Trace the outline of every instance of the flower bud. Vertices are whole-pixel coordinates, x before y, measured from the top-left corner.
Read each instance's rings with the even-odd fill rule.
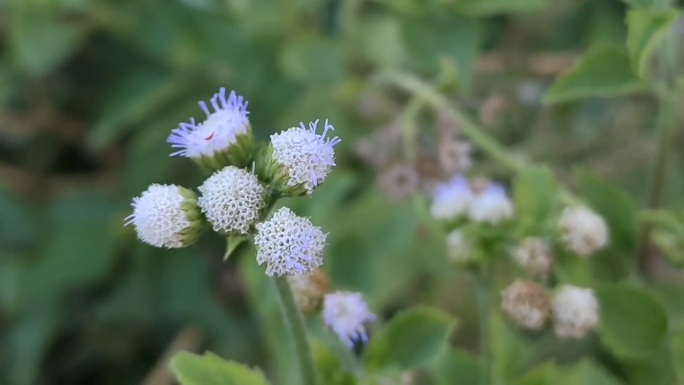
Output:
[[[308,130],[302,122],[299,127],[294,127],[271,136],[271,143],[264,154],[260,155],[257,160],[257,171],[264,179],[277,188],[279,192],[286,196],[298,196],[312,193],[315,188],[325,180],[332,167],[335,166],[334,151],[334,146],[340,142],[339,137],[325,138],[328,132],[335,129],[326,119],[324,131],[320,135],[316,133],[319,120],[309,123]]]
[[[174,129],[168,139],[173,148],[180,149],[170,155],[188,157],[201,166],[211,170],[218,170],[229,165],[244,167],[251,163],[254,144],[251,126],[248,119],[247,102],[243,102],[243,98],[232,91],[227,99],[225,88],[221,88],[219,92],[212,97],[211,104],[213,111],[202,100],[199,104],[207,117],[203,122],[197,123],[193,119],[188,123],[181,123],[178,128]]]
[[[513,322],[526,329],[537,330],[543,326],[548,318],[550,311],[550,300],[542,287],[533,282],[525,280],[517,280],[502,291],[502,309]]]
[[[266,263],[266,274],[270,276],[296,275],[309,274],[322,265],[323,261],[322,257],[326,242],[327,234],[323,233],[320,228],[313,225],[309,219],[297,216],[288,207],[282,207],[271,218],[264,222],[256,224],[256,234],[254,241],[257,253],[257,261],[259,265]]]
[[[553,265],[553,259],[549,245],[543,239],[534,237],[527,237],[513,250],[513,258],[522,269],[529,275],[533,277],[546,278],[548,275]]]
[[[590,331],[596,328],[599,322],[598,303],[592,290],[569,285],[563,285],[553,297],[552,308],[555,334],[561,338],[582,338],[587,335]]]
[[[580,256],[587,257],[596,251],[606,246],[608,242],[608,228],[603,218],[591,210],[585,207],[576,207],[572,208],[565,208],[558,223],[562,239],[568,249]]]
[[[248,234],[250,227],[259,219],[262,209],[265,205],[264,197],[265,189],[260,183],[255,175],[233,166],[228,166],[209,177],[199,188],[201,195],[198,201],[199,206],[214,230],[223,235],[240,234],[244,235]]]
[[[490,184],[485,190],[476,195],[470,207],[469,213],[469,217],[472,221],[477,222],[488,223],[494,225],[498,224],[504,221],[512,219],[514,215],[514,209],[513,204],[506,194],[504,188],[498,184]]]
[[[433,200],[431,208],[431,214],[434,219],[448,221],[456,219],[460,216],[467,214],[473,199],[473,194],[468,183],[467,179],[460,175],[456,175],[446,183],[441,183],[437,185],[433,193]]]
[[[317,269],[311,274],[305,274],[289,276],[287,278],[289,283],[296,303],[302,312],[306,314],[311,314],[319,310],[322,305],[324,296],[330,291],[330,283],[327,275],[323,270]]]
[[[336,293],[327,294],[324,298],[322,317],[327,326],[336,334],[345,345],[352,348],[355,341],[366,342],[368,338],[366,333],[365,324],[376,319],[375,315],[370,312],[365,301],[360,293],[348,292],[341,291]]]
[[[125,225],[133,224],[139,239],[143,242],[157,247],[178,248],[190,245],[196,242],[201,234],[205,224],[199,210],[195,193],[188,189],[174,185],[165,185],[153,184],[139,197],[134,198],[132,203],[133,213],[127,217]]]

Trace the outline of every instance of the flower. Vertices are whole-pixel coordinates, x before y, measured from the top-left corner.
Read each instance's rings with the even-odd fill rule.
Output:
[[[204,226],[202,218],[197,205],[197,199],[195,193],[185,188],[174,185],[167,185],[153,184],[138,197],[132,198],[133,213],[126,218],[125,226],[133,224],[139,239],[145,243],[158,247],[179,248],[193,244],[199,237]]]
[[[549,316],[550,308],[550,300],[542,287],[533,282],[525,280],[517,280],[502,291],[502,309],[512,321],[525,328],[533,330],[538,330],[543,326]]]
[[[188,157],[205,167],[216,170],[228,165],[246,166],[252,151],[252,137],[247,108],[248,102],[243,101],[243,97],[232,91],[226,99],[226,88],[222,88],[211,99],[212,111],[203,100],[198,103],[207,117],[203,122],[196,123],[193,117],[189,123],[181,123],[178,128],[173,130],[167,141],[178,150],[170,155]]]
[[[603,218],[588,208],[584,207],[575,207],[571,208],[565,208],[558,223],[562,240],[569,249],[580,256],[587,257],[596,251],[606,246],[608,242],[608,228]]]
[[[569,285],[563,285],[555,295],[552,301],[552,311],[554,323],[554,330],[557,336],[561,338],[582,338],[591,330],[596,328],[599,322],[598,309],[598,303],[592,290]]]
[[[419,186],[420,178],[414,167],[408,164],[398,163],[383,171],[379,176],[378,181],[380,186],[384,191],[388,198],[393,201],[398,201],[406,199],[416,192]]]
[[[334,332],[347,347],[352,348],[355,341],[359,341],[366,342],[368,338],[364,324],[376,320],[375,315],[370,312],[365,301],[360,293],[342,291],[328,294],[324,298],[322,317],[327,326]]]
[[[470,207],[469,216],[472,221],[493,224],[497,224],[503,221],[511,219],[514,214],[514,208],[512,203],[506,194],[504,188],[498,184],[491,184],[483,191],[476,195]]]
[[[473,194],[468,183],[467,179],[459,175],[455,175],[446,183],[438,184],[433,193],[433,200],[431,208],[431,214],[434,219],[441,220],[451,220],[467,213],[473,200]]]
[[[438,156],[441,168],[448,173],[468,171],[472,166],[472,147],[470,143],[459,140],[447,140],[439,142],[438,152]]]
[[[312,273],[317,268],[322,265],[322,258],[327,236],[320,228],[313,225],[309,219],[298,216],[286,207],[282,207],[271,218],[264,222],[256,225],[256,234],[254,241],[257,252],[257,261],[259,265],[267,263],[266,274],[270,276],[296,275]]]
[[[513,258],[523,269],[528,274],[532,276],[543,278],[547,276],[553,265],[553,258],[548,244],[543,239],[535,237],[527,237],[513,250]]]
[[[250,228],[259,217],[261,209],[265,206],[264,198],[265,190],[258,180],[256,176],[242,169],[232,166],[228,166],[209,177],[199,188],[201,195],[198,200],[198,204],[215,231],[225,235],[230,234],[247,234]]]
[[[315,269],[312,274],[305,274],[289,276],[287,278],[289,283],[296,303],[302,312],[307,313],[311,313],[318,309],[321,305],[324,297],[330,290],[330,283],[327,274],[319,269]]]
[[[302,122],[299,127],[293,127],[285,131],[272,135],[270,149],[271,165],[266,173],[269,180],[273,180],[283,191],[292,195],[310,194],[318,185],[324,181],[332,167],[335,166],[334,148],[340,141],[339,137],[326,138],[327,133],[335,129],[326,119],[324,131],[320,135],[316,133],[319,120],[309,123],[308,130]]]
[[[448,253],[448,258],[453,262],[461,264],[471,262],[474,258],[471,245],[464,237],[462,232],[458,230],[453,230],[446,238]]]

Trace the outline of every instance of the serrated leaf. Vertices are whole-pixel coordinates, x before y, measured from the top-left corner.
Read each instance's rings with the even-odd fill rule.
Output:
[[[628,33],[627,40],[627,47],[633,69],[637,73],[639,77],[644,77],[646,73],[648,63],[653,54],[657,49],[678,17],[678,12],[673,9],[633,9],[628,11],[627,18]]]
[[[611,97],[622,96],[637,92],[646,88],[646,84],[633,73],[629,56],[625,50],[618,48],[601,48],[586,54],[576,66],[568,72],[558,77],[546,93],[544,97],[544,104],[554,104],[592,97]]]
[[[600,312],[600,323],[599,334],[604,345],[610,349],[616,355],[624,357],[640,357],[651,353],[660,347],[667,333],[668,322],[667,315],[663,306],[644,290],[624,284],[606,284],[595,290],[599,300]]]
[[[558,187],[554,175],[548,167],[544,166],[532,166],[523,170],[517,177],[514,184],[513,191],[517,215],[523,224],[523,227],[538,226],[543,226],[545,220],[549,217],[558,201]]]
[[[519,0],[515,1],[507,0],[458,0],[454,2],[453,7],[456,11],[469,15],[481,17],[499,14],[504,14],[522,12],[528,12],[542,9],[546,4],[546,0]]]
[[[257,369],[251,369],[244,365],[231,361],[225,361],[211,352],[207,352],[202,356],[186,352],[178,352],[170,361],[170,368],[182,385],[268,385],[268,382],[261,371]]]
[[[365,361],[369,367],[376,369],[389,369],[393,368],[408,369],[420,367],[430,363],[447,346],[448,338],[456,323],[453,317],[438,309],[419,306],[409,309],[395,316],[387,325],[383,332],[372,338]]]

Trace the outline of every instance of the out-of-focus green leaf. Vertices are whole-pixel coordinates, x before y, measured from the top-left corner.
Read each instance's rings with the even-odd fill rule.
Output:
[[[375,15],[366,17],[359,21],[358,27],[355,32],[356,45],[358,46],[360,55],[371,63],[384,67],[397,66],[406,60],[406,54],[401,35],[401,24],[397,18],[386,15]]]
[[[629,56],[625,50],[616,48],[600,48],[586,54],[572,70],[558,77],[544,96],[544,103],[553,104],[571,101],[584,98],[597,97],[612,97],[626,95],[646,89],[646,84],[633,73]]]
[[[642,78],[646,75],[648,62],[666,36],[671,27],[678,17],[678,12],[674,9],[631,9],[627,15],[627,23],[628,27],[627,46],[633,70]]]
[[[428,10],[432,4],[434,4],[435,0],[379,0],[382,4],[391,9],[397,12],[408,15],[414,15],[422,13]]]
[[[60,20],[59,16],[48,7],[23,5],[15,7],[9,14],[10,20],[10,44],[13,55],[19,66],[33,76],[43,76],[65,61],[78,47],[81,42],[86,36],[88,29],[85,25]]]
[[[517,1],[501,0],[458,0],[453,3],[452,7],[459,12],[474,16],[489,16],[493,15],[520,12],[528,12],[538,10],[542,8],[546,5],[546,0],[521,0]]]
[[[303,36],[283,48],[281,60],[281,64],[283,71],[295,80],[304,81],[308,83],[316,83],[333,84],[341,79],[343,71],[339,49],[331,40],[322,37],[308,36]]]
[[[622,359],[629,384],[675,384],[676,375],[673,366],[673,357],[664,345],[654,353],[639,359]]]
[[[531,370],[527,373],[519,380],[515,382],[515,385],[547,385],[553,383],[559,379],[559,370],[557,366],[553,363],[547,363],[542,365],[538,366]]]
[[[179,352],[170,360],[170,367],[182,385],[267,385],[268,383],[262,372],[257,369],[251,369],[244,365],[235,362],[222,360],[220,357],[208,352],[201,356],[186,352]]]
[[[674,337],[671,341],[672,361],[673,366],[675,370],[677,377],[680,383],[684,383],[684,327],[675,333]]]
[[[311,342],[313,356],[319,376],[319,380],[322,384],[337,385],[353,385],[357,383],[353,374],[345,370],[342,366],[339,358],[334,354],[322,343],[314,339]]]
[[[623,284],[604,284],[598,288],[596,292],[599,300],[600,314],[600,327],[599,332],[602,341],[615,355],[627,357],[640,357],[651,353],[660,347],[667,333],[668,319],[664,308],[649,294],[641,289]]]
[[[516,216],[520,219],[522,228],[530,228],[539,231],[549,219],[558,201],[559,194],[557,185],[553,174],[549,168],[545,166],[531,166],[519,173],[514,183],[514,189],[513,193],[515,202],[516,212]]]
[[[387,325],[384,331],[374,337],[368,347],[366,362],[369,367],[377,369],[390,369],[396,367],[403,369],[413,369],[430,363],[447,345],[448,339],[456,323],[453,317],[437,309],[425,307],[415,307],[396,315]]]
[[[626,4],[632,7],[637,8],[649,8],[659,6],[663,6],[668,4],[670,0],[623,0]]]
[[[53,307],[44,307],[37,312],[14,319],[14,323],[3,339],[3,349],[9,361],[7,377],[9,384],[18,385],[32,385],[40,382],[40,366],[47,347],[59,325],[60,319],[60,312]]]
[[[37,224],[34,219],[32,210],[19,199],[0,187],[0,210],[3,214],[0,217],[0,245],[14,243],[29,244],[37,238]]]
[[[478,357],[466,351],[457,349],[452,349],[444,352],[438,359],[435,364],[435,375],[438,385],[467,384],[478,384],[480,375],[480,361]]]
[[[444,59],[451,61],[456,67],[458,83],[466,87],[470,82],[473,65],[478,51],[480,40],[480,28],[478,22],[474,19],[456,16],[443,13],[432,13],[423,17],[407,17],[402,20],[401,33],[407,50],[411,53],[411,58],[421,70],[435,72],[440,68],[440,61]]]
[[[554,379],[554,383],[561,385],[576,385],[580,384],[585,385],[621,385],[620,381],[610,374],[604,369],[593,362],[588,360],[584,360],[570,369],[562,370]]]
[[[489,326],[491,329],[492,353],[494,360],[494,367],[497,374],[508,380],[515,378],[519,372],[523,369],[531,353],[531,350],[527,341],[512,328],[511,324],[500,317],[492,314],[490,317]],[[485,320],[479,320],[479,328],[484,325]]]

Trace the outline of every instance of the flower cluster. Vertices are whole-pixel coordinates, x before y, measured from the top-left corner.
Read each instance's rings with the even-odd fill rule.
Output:
[[[126,218],[125,225],[133,225],[140,241],[157,247],[178,248],[194,244],[205,229],[209,229],[228,238],[229,243],[251,238],[256,249],[256,259],[259,265],[264,265],[267,276],[287,277],[295,299],[303,311],[310,312],[322,308],[322,316],[327,324],[347,346],[357,340],[366,341],[365,323],[374,320],[360,293],[329,293],[328,280],[319,268],[322,264],[327,235],[307,218],[300,217],[287,207],[282,207],[269,217],[269,212],[279,198],[309,195],[325,180],[335,163],[334,147],[341,141],[338,137],[329,137],[334,128],[326,119],[322,132],[318,133],[319,120],[297,126],[271,136],[268,144],[255,143],[247,111],[248,103],[233,91],[228,96],[222,87],[210,100],[210,106],[203,102],[198,103],[207,117],[201,122],[182,123],[170,133],[168,141],[176,151],[170,155],[186,157],[213,173],[197,188],[199,194],[180,186],[152,184],[140,197],[133,198],[133,213]]]

